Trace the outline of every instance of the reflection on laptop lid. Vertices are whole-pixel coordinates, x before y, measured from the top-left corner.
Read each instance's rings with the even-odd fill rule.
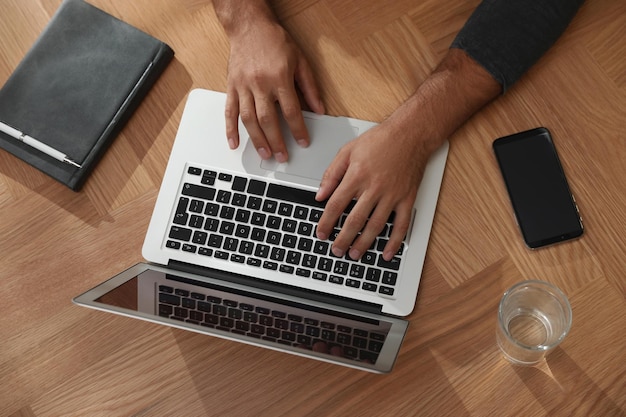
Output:
[[[153,265],[139,264],[75,299],[78,304],[186,329],[377,372],[390,372],[408,323],[394,316],[406,316],[413,310],[448,151],[447,142],[429,161],[415,202],[413,221],[402,248],[391,262],[381,257],[392,223],[388,225],[362,259],[336,258],[330,251],[331,242],[315,239],[315,226],[325,206],[313,198],[323,172],[341,146],[372,127],[373,123],[349,118],[325,116],[304,112],[305,122],[311,136],[311,146],[305,149],[298,147],[283,123],[283,130],[290,157],[289,162],[263,161],[258,157],[244,127],[240,124],[241,146],[235,151],[228,149],[223,121],[225,94],[199,89],[190,93],[143,246],[143,256]],[[345,214],[336,227],[336,234],[340,230]]]

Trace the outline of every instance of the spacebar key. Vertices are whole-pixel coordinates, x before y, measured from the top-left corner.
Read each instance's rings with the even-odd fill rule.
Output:
[[[321,208],[325,207],[325,201],[320,202],[315,200],[315,192],[304,190],[276,184],[269,184],[266,196],[272,198],[310,206],[321,207]]]

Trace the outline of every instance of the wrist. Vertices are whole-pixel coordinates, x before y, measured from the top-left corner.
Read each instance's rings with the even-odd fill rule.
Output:
[[[259,27],[266,26],[281,26],[277,18],[266,0],[214,0],[213,3],[218,18],[228,37],[231,41],[248,35],[257,31]]]
[[[393,113],[385,122],[392,124],[400,140],[414,141],[413,147],[418,147],[419,151],[431,153],[435,150],[475,113],[495,98],[501,93],[501,86],[488,72],[461,50],[451,49],[446,57],[427,79],[422,83],[411,97]]]

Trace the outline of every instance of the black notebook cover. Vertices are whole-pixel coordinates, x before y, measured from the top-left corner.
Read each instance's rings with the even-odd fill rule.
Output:
[[[175,54],[168,45],[81,0],[65,0],[34,44],[0,91],[0,121],[25,134],[61,152],[81,166],[80,168],[57,160],[34,148],[0,131],[0,147],[13,154],[74,190],[78,190],[106,149]]]

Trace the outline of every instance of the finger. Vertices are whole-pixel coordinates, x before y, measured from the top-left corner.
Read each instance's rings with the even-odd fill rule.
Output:
[[[280,126],[280,119],[275,101],[270,99],[267,95],[255,101],[258,123],[263,132],[269,146],[269,150],[274,156],[278,162],[286,162],[288,158],[287,152]]]
[[[344,354],[342,346],[336,345],[335,345],[331,347],[329,353],[334,356],[339,357],[344,357]]]
[[[316,201],[324,201],[333,193],[340,183],[347,170],[349,163],[348,156],[350,152],[344,152],[344,149],[341,149],[326,169],[323,174],[319,189],[318,190],[315,197]]]
[[[263,131],[259,125],[257,117],[254,99],[251,93],[247,94],[240,94],[240,99],[239,103],[240,107],[240,117],[259,155],[263,159],[269,159],[271,156],[271,149]]]
[[[302,57],[295,73],[295,78],[298,85],[308,106],[315,112],[319,114],[325,113],[325,109],[312,70],[305,58]]]
[[[325,342],[321,341],[316,341],[312,346],[312,350],[316,352],[324,353],[328,353],[328,346]]]
[[[397,253],[406,237],[410,225],[413,212],[412,208],[414,203],[411,200],[410,204],[406,203],[403,207],[397,207],[393,224],[393,229],[389,239],[383,251],[383,257],[386,261],[390,261]]]
[[[340,217],[351,202],[352,200],[352,194],[348,192],[342,192],[338,189],[327,202],[321,217],[318,222],[316,234],[318,239],[325,240],[329,238]],[[337,248],[345,248],[345,244],[340,244]],[[342,253],[337,252],[336,256],[342,256]],[[346,240],[346,234],[344,233],[343,239]]]
[[[324,240],[328,239],[341,214],[352,200],[354,193],[347,192],[334,192],[339,185],[348,166],[347,157],[343,156],[349,153],[340,151],[331,164],[325,171],[319,188],[315,198],[319,201],[325,200],[332,195],[326,204],[324,211],[318,223],[316,235],[319,239]]]
[[[298,144],[303,147],[308,147],[310,142],[310,138],[303,118],[302,111],[295,89],[290,90],[292,91],[284,90],[278,91],[278,98],[281,109],[286,122],[293,136]]]
[[[355,259],[360,259],[363,254],[369,249],[374,241],[384,228],[392,211],[392,206],[379,203],[374,209],[358,237],[352,244],[349,253],[350,258]],[[347,224],[350,219],[350,215],[346,221],[346,222]]]
[[[226,136],[230,149],[236,149],[239,145],[238,119],[239,117],[239,98],[236,91],[232,90],[227,93],[225,108],[225,126]]]
[[[363,195],[357,202],[346,219],[342,227],[340,232],[333,243],[332,247],[332,251],[335,256],[343,256],[348,250],[355,240],[358,234],[364,229],[375,206],[375,202],[366,195]],[[360,253],[359,256],[352,259],[356,259],[360,258]]]

